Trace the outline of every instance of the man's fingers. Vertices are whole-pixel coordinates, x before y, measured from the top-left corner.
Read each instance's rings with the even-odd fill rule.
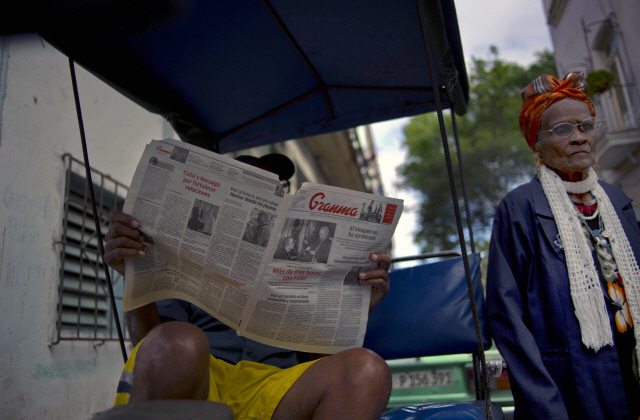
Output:
[[[373,261],[378,263],[378,267],[380,267],[386,270],[390,269],[391,261],[391,257],[388,255],[383,254],[379,253],[372,253],[369,258]]]
[[[389,283],[383,279],[377,278],[376,279],[360,280],[360,284],[363,285],[367,285],[381,289],[384,293],[385,294],[389,291],[390,287]]]
[[[389,282],[386,280],[382,278],[374,278],[370,279],[360,279],[359,281],[361,285],[368,285],[378,287],[384,290],[388,291],[389,289]]]
[[[136,241],[139,241],[141,237],[141,233],[137,230],[119,222],[115,222],[110,228],[106,236],[106,240],[109,241],[115,240],[117,238],[122,237],[126,237]]]
[[[388,292],[390,287],[389,285],[390,281],[388,274],[388,267],[385,268],[381,267],[373,270],[361,271],[358,275],[360,284],[376,287],[382,290],[385,295]],[[390,265],[390,258],[382,254],[372,254],[371,256],[373,261],[378,261],[380,267],[387,264],[387,260]]]
[[[133,237],[133,233],[141,224],[133,217],[125,213],[117,212],[113,212],[109,215],[109,219],[112,224],[106,236],[107,241],[111,240],[119,236],[128,236]],[[123,228],[129,229],[131,230],[123,230]]]
[[[120,212],[113,212],[109,215],[109,219],[112,224],[118,222],[124,225],[129,226],[135,229],[140,226],[140,223],[132,216],[128,214]]]
[[[370,254],[370,259],[373,261],[391,263],[391,257],[388,255],[380,253],[374,253]]]
[[[379,268],[377,269],[370,270],[358,272],[360,280],[364,280],[378,278],[386,278],[386,281],[390,281],[388,279],[388,273],[385,269]]]
[[[145,246],[138,240],[134,240],[124,236],[121,236],[116,238],[109,241],[105,246],[105,254],[119,248],[131,249],[140,250],[144,250]]]
[[[117,248],[110,252],[105,254],[105,262],[110,266],[114,267],[118,265],[123,259],[128,258],[139,258],[145,255],[145,252],[142,250],[131,249],[125,248]]]
[[[359,274],[359,281],[361,285],[368,285],[380,288],[386,293],[389,289],[389,279],[388,274],[385,270],[381,269],[378,269],[361,272]]]
[[[122,274],[124,270],[123,260],[126,258],[139,258],[145,255],[147,250],[141,242],[141,234],[136,228],[141,225],[136,219],[127,214],[119,212],[112,212],[109,217],[112,224],[106,236],[104,260],[109,266],[113,267]]]
[[[370,285],[382,288],[388,292],[390,280],[388,274],[388,270],[391,263],[391,259],[388,255],[377,253],[373,253],[369,255],[371,260],[378,263],[378,268],[359,272],[358,277],[361,284],[366,285]]]

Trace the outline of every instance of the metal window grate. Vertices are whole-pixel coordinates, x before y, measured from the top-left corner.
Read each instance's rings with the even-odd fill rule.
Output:
[[[53,345],[63,340],[118,340],[115,322],[109,302],[108,288],[101,260],[98,256],[98,242],[85,173],[84,163],[66,153],[63,157],[66,171],[65,195],[63,213],[63,225],[61,241],[61,260],[57,328],[57,339]],[[121,211],[123,206],[128,187],[106,175],[91,168],[97,207],[103,235],[108,231],[109,225],[108,216],[113,211]],[[110,267],[110,275],[113,283],[114,295],[118,312],[122,320],[122,298],[124,290],[124,279],[118,272]]]

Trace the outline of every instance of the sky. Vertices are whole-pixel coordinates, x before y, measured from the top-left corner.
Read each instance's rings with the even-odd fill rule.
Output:
[[[467,70],[470,71],[471,57],[489,59],[489,46],[497,45],[501,59],[528,65],[535,61],[535,52],[546,48],[553,49],[543,11],[542,0],[455,0],[458,20]],[[419,201],[419,196],[406,190],[397,189],[396,168],[405,161],[405,152],[402,146],[403,137],[402,129],[409,119],[403,118],[374,124],[372,128],[385,195],[405,199],[405,209],[395,233],[393,256],[416,255],[420,253],[419,247],[413,243],[413,237],[419,223],[416,213]],[[397,267],[406,267],[420,262],[398,264]]]

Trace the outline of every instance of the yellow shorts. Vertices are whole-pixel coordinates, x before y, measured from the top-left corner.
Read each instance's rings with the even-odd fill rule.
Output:
[[[289,389],[305,370],[311,366],[315,361],[300,364],[291,368],[283,369],[263,364],[243,360],[234,366],[210,355],[209,365],[210,385],[207,401],[220,402],[228,405],[232,409],[235,420],[271,419],[272,416],[280,401]],[[131,354],[125,366],[120,379],[114,406],[127,404],[129,400],[137,351],[140,346],[140,342]]]

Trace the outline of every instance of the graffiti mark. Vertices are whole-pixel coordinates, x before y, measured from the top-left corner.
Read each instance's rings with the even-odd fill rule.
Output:
[[[3,198],[3,203],[6,208],[20,213],[26,216],[41,218],[46,221],[49,208],[49,195],[38,197],[30,197],[25,194],[20,193],[11,185],[7,185],[4,190],[2,200]]]
[[[5,233],[7,245],[16,244],[35,245],[40,242],[41,230],[39,227],[37,218],[31,215],[20,215],[18,216],[9,216],[8,219],[7,229]]]
[[[36,229],[38,226],[37,222],[35,218],[31,216],[8,216],[8,225],[9,229],[16,230],[23,230]]]
[[[33,231],[8,231],[7,242],[9,244],[18,244],[35,245],[39,243],[40,237],[39,232]]]
[[[5,227],[3,231],[2,252],[1,250],[0,257],[0,278],[2,274],[3,259],[4,255],[5,244],[6,228],[7,227]]]
[[[39,265],[20,264],[16,264],[9,261],[6,270],[4,277],[4,286],[11,289],[20,283],[24,283],[25,287],[31,279],[31,271],[34,270],[34,280],[39,279],[39,280],[52,279],[57,277],[55,269],[52,265],[47,267]]]
[[[77,360],[73,361],[66,361],[54,362],[47,364],[36,364],[30,375],[33,379],[40,380],[47,379],[62,378],[79,375],[93,375],[97,372],[95,360]]]

